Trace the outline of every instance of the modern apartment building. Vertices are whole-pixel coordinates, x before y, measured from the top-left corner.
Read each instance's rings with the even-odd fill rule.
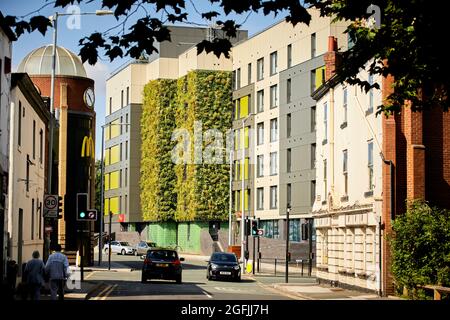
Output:
[[[113,73],[107,81],[106,90],[107,103],[106,108],[106,123],[111,125],[105,127],[105,213],[112,212],[113,232],[123,236],[132,236],[131,241],[136,241],[137,232],[141,233],[148,223],[144,221],[141,209],[140,188],[141,134],[140,130],[144,87],[150,81],[160,79],[179,79],[193,70],[232,70],[231,60],[222,57],[219,59],[212,54],[204,54],[198,55],[195,45],[205,39],[210,38],[213,34],[223,32],[210,28],[201,28],[170,26],[171,36],[171,42],[163,42],[158,44],[158,53],[141,59],[132,61]],[[237,38],[231,41],[240,41],[247,38],[247,31],[238,31]],[[133,234],[124,235],[128,231]]]
[[[260,240],[260,249],[263,257],[273,257],[284,258],[285,239],[286,235],[285,222],[287,203],[291,205],[290,220],[291,258],[308,258],[308,241],[302,241],[301,232],[301,225],[311,218],[312,199],[314,195],[315,171],[314,167],[315,129],[315,102],[311,97],[311,93],[324,79],[323,55],[327,50],[328,36],[336,36],[345,50],[347,38],[344,32],[347,24],[341,23],[335,24],[328,18],[320,17],[319,12],[315,10],[308,10],[312,16],[309,26],[301,23],[295,26],[283,20],[233,47],[234,93],[235,108],[233,128],[235,133],[233,204],[237,219],[241,218],[242,202],[245,207],[245,216],[260,218],[260,228],[264,229],[264,236]]]
[[[316,196],[314,202],[313,213],[317,235],[317,279],[336,285],[352,287],[379,292],[381,288],[380,249],[383,178],[382,173],[383,162],[382,153],[382,116],[376,116],[376,109],[382,102],[382,90],[372,89],[367,93],[358,86],[352,86],[343,82],[334,74],[338,57],[336,39],[330,37],[329,50],[325,55],[326,67],[326,82],[314,92],[313,97],[317,100],[316,167]],[[369,75],[364,69],[358,76],[372,84],[378,83],[381,87],[381,77]]]

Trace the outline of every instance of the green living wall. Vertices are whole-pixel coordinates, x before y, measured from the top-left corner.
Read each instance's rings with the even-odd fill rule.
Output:
[[[227,220],[229,205],[229,166],[226,162],[227,156],[225,150],[226,134],[232,124],[232,98],[231,73],[222,71],[193,71],[178,80],[177,93],[176,127],[187,129],[190,134],[190,164],[176,164],[175,169],[177,180],[175,187],[177,195],[177,206],[175,217],[176,221],[194,221]],[[222,140],[206,137],[208,129],[215,129],[222,134]],[[215,154],[210,152],[216,163],[206,163],[206,156],[210,150],[216,150]],[[202,139],[202,147],[199,153],[194,147],[194,139]],[[194,127],[196,122],[198,128],[196,137]]]
[[[140,178],[141,200],[141,210],[144,221],[167,221],[174,219],[176,208],[176,201],[175,184],[176,178],[174,170],[174,165],[171,159],[171,151],[176,143],[171,143],[171,136],[175,126],[176,80],[169,80],[163,79],[149,82],[144,88],[144,97],[142,114],[141,119],[141,136],[142,140],[141,153],[141,174]]]

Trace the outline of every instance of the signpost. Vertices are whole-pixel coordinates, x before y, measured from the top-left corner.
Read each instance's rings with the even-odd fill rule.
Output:
[[[44,204],[43,217],[46,218],[58,218],[58,195],[45,195],[44,198]]]

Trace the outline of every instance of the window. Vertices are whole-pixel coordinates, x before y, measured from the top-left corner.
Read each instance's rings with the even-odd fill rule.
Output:
[[[290,68],[292,65],[292,44],[289,44],[287,47],[287,68]]]
[[[312,132],[316,131],[316,108],[314,105],[311,109],[311,132]]]
[[[263,177],[264,175],[264,155],[258,155],[257,158],[257,177]]]
[[[259,112],[263,112],[264,110],[264,90],[261,90],[257,92],[257,111]]]
[[[239,89],[241,86],[241,70],[242,69],[238,68],[236,74],[236,89]]]
[[[257,60],[257,79],[258,81],[263,80],[264,76],[264,58],[261,58]]]
[[[124,116],[127,117],[125,119],[125,123],[129,124],[128,123],[128,113]],[[125,126],[125,132],[128,132],[128,127],[130,126],[126,125]]]
[[[343,152],[343,168],[344,186],[344,194],[347,195],[348,193],[348,152],[349,151],[345,150]]]
[[[373,105],[374,101],[373,93],[373,89],[370,89],[369,92],[369,104],[367,112],[369,114],[373,112]],[[369,84],[372,85],[373,85],[373,76],[374,75],[370,74],[368,80]]]
[[[277,73],[277,53],[276,51],[270,54],[270,74],[273,75]]]
[[[128,160],[128,141],[126,141],[125,146],[125,160]]]
[[[128,174],[128,168],[125,168],[125,171],[124,182],[125,188],[127,186]]]
[[[323,175],[324,191],[324,199],[326,202],[327,196],[327,162],[326,158],[323,162]]]
[[[287,103],[290,103],[291,101],[291,79],[288,79],[287,82],[287,89],[286,87],[287,92],[286,93]]]
[[[39,214],[37,215],[38,219],[38,225],[39,231],[38,229],[39,239],[42,240],[42,219],[40,215]],[[38,212],[38,208],[42,208],[42,202],[38,202],[38,199],[36,202],[37,209],[36,207],[36,212]]]
[[[125,107],[124,106],[124,92],[125,91],[121,90],[121,108]]]
[[[21,101],[19,101],[19,105],[18,122],[18,146],[21,146],[22,134],[21,130],[22,124],[22,106]]]
[[[252,82],[252,65],[253,64],[249,63],[247,68],[248,72],[248,84],[251,84]]]
[[[368,174],[369,190],[372,191],[374,186],[373,175],[373,141],[369,141],[368,144]]]
[[[291,169],[292,164],[291,159],[291,155],[292,153],[290,148],[288,148],[287,151],[287,172],[290,173],[292,168]]]
[[[314,143],[312,144],[311,145],[311,169],[315,169],[316,167],[316,144]]]
[[[34,206],[35,200],[33,197],[32,201],[31,210],[31,240],[34,240],[34,236],[35,222],[35,217]]]
[[[277,186],[271,186],[270,189],[270,209],[277,209],[278,205],[277,200],[278,202],[277,196],[278,198],[277,191]]]
[[[257,145],[262,145],[264,142],[264,123],[262,122],[257,124]]]
[[[316,196],[316,181],[314,180],[311,181],[311,185],[310,189],[311,188],[310,192],[311,196],[311,207],[314,204]]]
[[[242,178],[241,175],[241,169],[240,162],[239,160],[235,160],[234,163],[235,181],[237,181],[241,179]]]
[[[130,101],[129,100],[129,87],[127,87],[126,90],[126,105],[129,105]]]
[[[270,87],[270,108],[274,108],[277,107],[278,103],[278,85],[274,85]]]
[[[126,194],[125,197],[125,208],[124,213],[127,213],[128,211],[128,198]]]
[[[311,59],[315,57],[316,55],[316,33],[312,33],[314,34],[311,34]]]
[[[323,123],[324,127],[324,139],[323,144],[327,143],[327,137],[328,131],[327,123],[328,125],[327,118],[327,103],[325,102],[323,107],[324,113]]]
[[[278,172],[278,165],[277,160],[278,160],[277,156],[278,156],[277,152],[273,152],[271,153],[270,154],[270,175],[276,175]]]
[[[348,91],[346,86],[343,90],[343,123],[347,123],[347,107]]]
[[[291,120],[292,120],[291,118],[291,114],[289,114],[291,113],[287,114],[286,122],[287,134],[287,138],[290,138],[292,133]]]
[[[30,173],[30,158],[28,154],[27,153],[26,166],[26,191],[29,192],[29,188],[30,180],[29,181]]]
[[[120,127],[120,135],[124,134],[123,133],[124,127],[123,125],[118,126]],[[120,122],[122,125],[123,122],[123,116],[121,116],[120,118]]]
[[[112,114],[112,97],[110,97],[109,100],[109,114]]]
[[[257,210],[263,210],[264,208],[264,188],[260,187],[262,188],[257,188]]]
[[[36,121],[34,120],[33,119],[32,136],[32,149],[33,159],[35,159],[36,151]]]
[[[278,140],[278,120],[276,119],[272,119],[270,122],[270,142],[274,142]]]
[[[39,161],[42,165],[43,161],[43,130],[41,129],[39,133]]]
[[[292,197],[291,191],[292,193],[292,187],[290,183],[288,184],[287,185],[286,194],[286,198],[287,202],[286,203],[290,205],[292,204],[292,199],[291,195]]]
[[[311,89],[311,93],[313,93],[316,89],[316,70],[312,70],[311,73],[311,83],[310,81]]]
[[[236,99],[238,100],[235,100],[234,111],[234,119],[236,120],[240,119],[241,108],[240,103],[240,99]]]

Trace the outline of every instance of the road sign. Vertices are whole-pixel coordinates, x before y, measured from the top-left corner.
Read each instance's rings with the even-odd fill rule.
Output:
[[[52,218],[57,218],[58,216],[58,195],[45,195],[44,198],[43,217]]]
[[[258,229],[257,235],[259,236],[263,236],[264,234],[264,229]]]

